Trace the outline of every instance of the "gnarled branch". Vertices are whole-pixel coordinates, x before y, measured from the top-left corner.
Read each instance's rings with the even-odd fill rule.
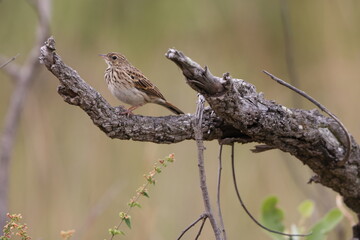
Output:
[[[112,107],[99,93],[90,86],[80,77],[76,71],[63,63],[59,55],[55,54],[55,41],[51,37],[41,49],[41,54],[40,59],[45,65],[60,81],[60,85],[58,88],[58,92],[67,103],[81,107],[87,113],[94,123],[98,127],[111,138],[116,138],[124,140],[147,141],[157,143],[176,143],[185,140],[194,139],[194,134],[192,124],[192,114],[176,116],[154,117],[136,115],[128,116],[119,114],[125,110]],[[229,125],[223,123],[221,119],[216,117],[212,110],[208,108],[204,111],[203,124],[204,140],[210,140],[233,137],[242,142],[246,142],[250,139]]]
[[[199,82],[206,87],[202,89],[217,88],[217,84],[222,84],[225,90],[216,93],[203,91],[201,92],[216,114],[229,124],[248,136],[255,142],[260,142],[289,153],[295,156],[312,169],[317,175],[320,183],[340,193],[344,198],[345,203],[353,210],[358,213],[360,212],[360,153],[358,144],[352,139],[352,143],[349,161],[343,167],[336,165],[343,157],[345,153],[346,136],[339,125],[332,119],[322,115],[316,110],[289,109],[263,97],[262,93],[257,93],[254,86],[242,80],[232,78],[226,73],[222,79],[212,76],[206,69],[196,68],[198,69],[188,68],[186,64],[178,64],[193,61],[177,50],[170,49],[165,56],[181,67],[188,84],[196,91],[196,83]]]
[[[344,133],[334,120],[321,114],[316,110],[289,109],[264,98],[262,94],[257,92],[254,86],[242,80],[233,78],[226,74],[221,78],[212,75],[208,68],[204,68],[177,50],[171,49],[165,55],[181,68],[188,84],[195,90],[203,94],[211,108],[207,108],[204,112],[203,121],[203,140],[210,140],[219,139],[222,143],[231,142],[259,142],[292,154],[311,168],[315,172],[320,183],[340,193],[344,198],[345,203],[355,212],[360,213],[360,153],[358,145],[353,139],[349,161],[343,166],[337,166],[337,162],[342,159],[345,153],[344,143],[346,142]],[[55,53],[55,41],[51,37],[41,49],[41,61],[60,81],[58,92],[69,104],[79,106],[87,113],[94,123],[111,138],[128,139],[139,141],[149,141],[157,143],[176,143],[184,140],[195,139],[192,124],[193,115],[189,114],[180,116],[150,117],[136,115],[128,117],[118,114],[123,110],[111,107],[102,96],[85,82],[74,70],[63,63],[59,55]]]

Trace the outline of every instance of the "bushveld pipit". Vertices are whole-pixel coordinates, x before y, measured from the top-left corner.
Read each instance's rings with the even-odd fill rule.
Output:
[[[126,111],[121,114],[130,115],[137,108],[147,103],[155,103],[165,107],[176,114],[184,114],[181,110],[168,102],[166,100],[157,87],[153,84],[144,76],[142,72],[132,65],[122,54],[113,52],[106,54],[101,54],[108,66],[105,72],[104,77],[110,91],[113,95],[121,101],[132,106]]]

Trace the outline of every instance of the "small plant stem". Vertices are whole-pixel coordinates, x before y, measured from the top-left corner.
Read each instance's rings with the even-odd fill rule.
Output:
[[[124,221],[123,217],[120,222],[115,228],[117,230],[118,230]],[[141,194],[142,193],[138,192],[134,200],[136,203],[139,198],[140,198]],[[128,215],[132,208],[132,206],[128,206],[127,210],[125,211],[125,215]],[[150,183],[148,182],[141,188],[146,189],[147,187]],[[113,239],[115,235],[112,235],[110,239],[111,240]]]

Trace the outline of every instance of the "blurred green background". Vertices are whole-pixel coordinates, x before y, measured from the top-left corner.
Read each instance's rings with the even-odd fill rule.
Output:
[[[131,211],[133,230],[126,230],[126,239],[174,239],[204,211],[199,186],[195,143],[191,141],[170,145],[114,140],[110,139],[97,128],[83,111],[64,102],[56,91],[58,80],[43,67],[28,95],[17,137],[11,164],[10,207],[11,213],[22,213],[33,239],[59,239],[60,230],[76,229],[75,239],[108,239],[108,229],[119,223],[118,213],[126,209],[126,203],[144,181],[143,175],[151,169],[154,161],[174,152],[177,161],[161,174],[155,187],[150,189],[150,199],[141,199],[142,208]],[[267,97],[289,107],[295,106],[291,92],[271,81],[260,71],[265,69],[280,77],[289,81],[285,54],[283,24],[281,20],[281,1],[211,0],[183,1],[159,0],[106,1],[86,0],[54,0],[51,28],[57,43],[57,53],[114,106],[120,104],[108,91],[103,79],[105,64],[98,54],[113,51],[121,52],[157,86],[169,101],[187,113],[193,113],[195,109],[196,93],[187,86],[179,69],[163,56],[168,48],[175,47],[202,65],[208,65],[213,74],[220,76],[225,72],[254,84]],[[320,101],[341,119],[356,139],[360,136],[358,103],[360,87],[359,78],[360,54],[360,5],[359,1],[323,0],[315,1],[287,1],[296,72],[300,78],[299,87]],[[295,208],[305,199],[313,199],[317,205],[316,220],[335,205],[335,193],[321,186],[305,184],[313,174],[295,158],[276,150],[260,154],[252,154],[249,150],[254,144],[236,145],[237,170],[240,190],[246,203],[254,215],[258,217],[262,200],[269,195],[278,195],[282,209],[286,209],[286,221],[288,228],[300,218]],[[0,5],[0,53],[6,56],[21,54],[15,61],[19,64],[23,63],[35,40],[36,13],[25,0],[1,0]],[[222,191],[222,201],[224,221],[229,239],[268,239],[266,235],[247,217],[237,201],[232,182],[228,148],[225,146]],[[216,141],[206,143],[206,165],[211,193],[215,198],[218,146]],[[0,119],[3,123],[14,83],[0,71]],[[150,104],[136,110],[137,114],[160,116],[170,114],[165,108]],[[348,239],[352,230],[346,220],[328,239]],[[208,223],[201,239],[214,239]],[[298,97],[303,108],[310,109],[315,107]],[[194,230],[183,239],[193,239],[196,234]]]

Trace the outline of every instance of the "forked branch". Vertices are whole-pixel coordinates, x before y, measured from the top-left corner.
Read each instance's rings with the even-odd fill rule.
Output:
[[[209,68],[196,67],[199,65],[179,51],[170,48],[165,56],[180,66],[187,83],[196,91],[200,85],[204,87],[198,91],[203,94],[213,111],[228,124],[239,130],[243,134],[250,137],[254,142],[263,143],[270,147],[265,149],[276,148],[293,155],[307,165],[315,172],[320,183],[340,193],[344,198],[346,205],[356,212],[360,214],[360,155],[359,146],[355,141],[336,120],[322,115],[316,110],[291,109],[264,98],[263,94],[256,92],[256,87],[243,80],[232,78],[227,72],[221,79],[210,74]],[[207,89],[217,89],[211,92]]]
[[[197,235],[195,239],[196,240],[197,240],[201,233],[204,225],[206,221],[207,217],[207,215],[206,214],[202,214],[200,217],[191,224],[185,229],[184,229],[180,235],[177,239],[178,240],[180,240],[185,234],[185,233],[195,226],[198,222],[202,220],[202,223],[200,227]]]
[[[233,78],[227,73],[221,78],[212,75],[208,68],[203,68],[197,63],[176,49],[170,49],[165,55],[182,70],[188,84],[195,90],[203,94],[210,107],[205,109],[203,115],[202,132],[204,141],[217,139],[223,142],[254,142],[266,144],[272,148],[276,148],[293,155],[311,168],[318,176],[319,183],[336,191],[342,195],[347,206],[356,212],[360,213],[360,154],[359,146],[351,136],[351,150],[347,161],[342,167],[338,164],[347,154],[347,137],[342,129],[334,119],[324,116],[315,110],[291,109],[264,98],[263,94],[257,92],[253,85],[240,79]],[[47,43],[42,47],[40,59],[44,64],[60,81],[58,92],[69,104],[81,107],[98,127],[110,137],[127,140],[146,141],[169,144],[195,138],[191,114],[177,116],[151,117],[135,115],[130,117],[119,115],[120,110],[110,106],[106,100],[80,77],[78,73],[64,63],[56,52],[54,39],[49,39]]]

